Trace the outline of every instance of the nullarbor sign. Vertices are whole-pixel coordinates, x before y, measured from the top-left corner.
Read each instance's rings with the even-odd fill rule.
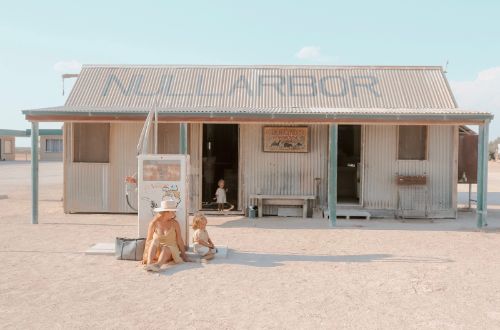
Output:
[[[114,74],[109,74],[104,83],[101,94],[102,98],[116,92],[124,96],[175,96],[226,98],[242,94],[250,98],[257,98],[265,96],[288,97],[315,97],[320,96],[330,98],[339,98],[348,96],[357,97],[363,94],[373,97],[380,97],[379,80],[376,76],[367,75],[341,76],[335,75],[314,76],[310,75],[268,75],[254,74],[250,76],[240,75],[232,79],[224,79],[220,82],[212,82],[213,76],[207,77],[202,74],[193,77],[193,81],[188,82],[176,80],[176,75],[167,74],[156,77],[151,82],[151,78],[141,74],[135,75],[125,80]]]

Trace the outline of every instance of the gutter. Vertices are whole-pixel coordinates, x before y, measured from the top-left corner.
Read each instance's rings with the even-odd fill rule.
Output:
[[[480,122],[491,121],[494,116],[488,113],[452,114],[403,114],[399,113],[395,114],[382,113],[372,114],[368,113],[364,114],[346,113],[335,114],[307,113],[237,113],[233,112],[221,113],[211,111],[209,112],[198,112],[180,113],[164,112],[159,114],[161,118],[169,118],[200,119],[204,118],[211,119],[224,119],[229,121],[254,119],[269,120],[273,121],[280,120],[312,120],[330,122],[336,122],[344,120],[357,120],[403,122],[421,121],[428,122],[471,122],[476,123]],[[84,117],[97,119],[113,117],[117,120],[122,119],[126,120],[136,117],[144,117],[148,114],[145,112],[127,113],[109,112],[76,112],[23,110],[23,113],[27,119],[34,121],[48,119],[55,117],[62,118],[80,118]]]

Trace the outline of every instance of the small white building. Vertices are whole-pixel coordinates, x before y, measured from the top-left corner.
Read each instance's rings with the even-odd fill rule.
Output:
[[[44,161],[62,161],[63,149],[63,138],[62,129],[40,129],[38,133],[39,139],[39,160]],[[0,160],[16,160],[16,137],[30,137],[31,133],[31,130],[12,130],[0,129]]]
[[[6,160],[11,161],[15,160],[16,154],[16,145],[15,141],[16,137],[25,137],[26,132],[21,130],[0,129],[0,160],[4,161]]]
[[[42,161],[63,161],[63,138],[62,129],[42,129],[38,131],[40,136],[39,143],[39,159]],[[30,130],[28,130],[28,135],[30,134]]]
[[[455,218],[457,210],[457,175],[459,125],[467,124],[480,125],[487,140],[487,125],[493,117],[490,113],[461,109],[457,105],[441,67],[394,67],[380,66],[342,67],[320,66],[116,66],[86,65],[82,70],[64,106],[23,111],[28,121],[64,121],[64,212],[103,212],[124,213],[135,212],[126,204],[124,177],[137,172],[136,147],[146,115],[154,106],[159,110],[159,153],[178,153],[185,142],[191,161],[190,211],[204,210],[211,203],[218,179],[225,178],[228,189],[228,200],[242,213],[248,205],[250,194],[315,195],[314,207],[336,206],[365,210],[378,214],[417,216],[433,218]],[[264,206],[264,214],[276,214],[277,206]]]

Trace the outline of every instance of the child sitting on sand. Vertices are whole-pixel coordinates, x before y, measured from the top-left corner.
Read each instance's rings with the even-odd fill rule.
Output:
[[[194,231],[192,239],[193,243],[193,248],[194,252],[201,256],[202,261],[210,260],[214,258],[216,251],[215,247],[208,234],[207,229],[206,231],[207,219],[203,213],[199,212],[195,214],[193,220],[192,227]]]

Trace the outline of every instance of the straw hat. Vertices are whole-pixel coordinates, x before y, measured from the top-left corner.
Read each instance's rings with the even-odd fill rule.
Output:
[[[161,202],[160,207],[154,209],[154,212],[160,212],[171,211],[176,212],[177,210],[177,203],[173,200],[164,200],[162,201]]]

